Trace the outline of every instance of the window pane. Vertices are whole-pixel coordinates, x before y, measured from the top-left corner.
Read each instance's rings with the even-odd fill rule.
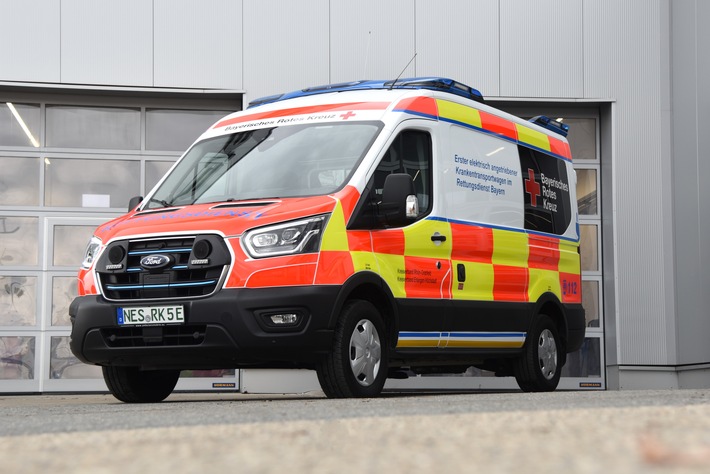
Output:
[[[6,337],[0,337],[0,380],[17,379],[34,379],[35,344],[35,338],[27,336],[8,336]]]
[[[573,160],[597,160],[596,145],[596,120],[589,118],[565,119],[565,121],[570,127],[568,138],[572,154]]]
[[[48,105],[46,109],[46,136],[47,146],[52,147],[106,149],[123,149],[136,150],[140,149],[140,109],[96,107],[83,107]]]
[[[251,130],[205,139],[192,148],[166,178],[153,196],[155,207],[162,206],[157,200],[170,201],[174,206],[192,203],[222,201],[226,199],[242,200],[277,196],[281,198],[312,195],[323,195],[333,192],[344,184],[345,177],[350,174],[379,132],[380,122],[358,122],[294,125]],[[333,181],[339,176],[344,181]]]
[[[597,227],[596,225],[586,224],[584,225],[580,225],[581,242],[580,240],[581,262],[581,269],[584,271],[599,271],[598,258],[598,250]]]
[[[0,157],[0,196],[0,205],[7,206],[35,206],[39,205],[39,177],[40,173],[39,164],[39,158],[31,157]]]
[[[38,218],[28,217],[0,216],[0,266],[31,265],[37,265],[38,261]]]
[[[66,266],[74,268],[78,268],[83,259],[87,244],[93,234],[95,226],[71,226],[59,225],[54,227],[53,260],[53,265],[58,266]]]
[[[597,215],[597,171],[594,169],[577,169],[577,196],[579,212],[580,215]]]
[[[32,326],[36,324],[36,289],[37,277],[15,276],[0,276],[0,326]]]
[[[110,207],[119,208],[127,206],[130,198],[140,193],[140,161],[109,160],[56,159],[45,160],[45,206],[80,207]]]
[[[585,312],[586,327],[600,327],[599,316],[599,283],[596,281],[582,281],[582,302]]]
[[[146,161],[145,166],[146,173],[145,176],[145,193],[149,192],[167,172],[174,163],[174,161],[166,162],[168,161]]]
[[[206,130],[221,118],[230,113],[230,111],[173,110],[169,109],[154,109],[146,111],[146,150],[184,151]]]
[[[586,338],[582,346],[578,351],[568,354],[566,363],[562,369],[561,377],[601,377],[601,351],[600,338]]]
[[[51,324],[54,326],[70,326],[69,310],[69,306],[74,298],[78,295],[77,279],[74,275],[70,277],[54,277],[52,280],[52,317]]]
[[[0,146],[8,146],[39,147],[40,105],[10,103],[10,102],[0,103]]]
[[[371,179],[373,183],[372,190],[372,199],[376,200],[376,196],[381,196],[387,176],[393,173],[408,173],[413,179],[415,190],[419,205],[419,217],[427,214],[432,207],[432,175],[431,171],[432,155],[431,137],[427,132],[411,130],[407,130],[400,133],[394,140],[382,158]]]
[[[544,153],[519,145],[518,149],[520,158],[521,182],[524,199],[524,210],[525,228],[533,231],[550,233],[562,235],[569,226],[572,216],[570,206],[571,197],[569,191],[569,181],[565,162]],[[544,177],[550,177],[551,181],[558,184],[553,186],[544,184]]]
[[[51,337],[51,343],[50,366],[50,379],[87,379],[102,378],[102,372],[101,367],[85,364],[79,361],[73,354],[69,348],[69,336]]]
[[[452,218],[465,221],[479,222],[506,227],[524,227],[524,209],[511,205],[501,207],[499,200],[491,198],[491,182],[485,168],[494,164],[511,171],[515,175],[504,175],[511,179],[496,183],[510,198],[505,202],[523,201],[523,192],[517,188],[515,180],[520,178],[520,159],[517,145],[506,142],[496,137],[458,126],[450,128],[450,142],[460,144],[459,152],[464,155],[454,154],[448,158],[451,168],[449,173],[444,173],[442,184],[446,187],[447,198],[456,205],[452,207]]]

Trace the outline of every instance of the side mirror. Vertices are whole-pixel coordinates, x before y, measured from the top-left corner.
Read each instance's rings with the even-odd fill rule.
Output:
[[[143,198],[142,196],[134,196],[129,200],[128,209],[129,212],[133,210],[142,202]]]
[[[389,174],[385,180],[380,207],[380,214],[388,225],[399,226],[405,225],[418,216],[419,210],[412,177],[408,174],[404,173]]]

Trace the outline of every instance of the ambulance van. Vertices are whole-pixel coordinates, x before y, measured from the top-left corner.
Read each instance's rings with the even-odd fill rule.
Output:
[[[327,397],[373,397],[380,393],[387,378],[432,373],[460,373],[472,366],[515,378],[522,391],[554,391],[567,355],[580,347],[584,337],[584,313],[581,303],[579,232],[575,177],[565,125],[541,116],[529,122],[489,107],[477,90],[445,78],[416,78],[392,81],[362,81],[317,87],[257,100],[245,110],[225,117],[204,133],[145,198],[134,198],[127,214],[98,227],[89,244],[79,274],[79,295],[70,306],[72,351],[81,361],[102,366],[105,382],[115,398],[127,402],[157,402],[172,393],[182,369],[313,368]]]

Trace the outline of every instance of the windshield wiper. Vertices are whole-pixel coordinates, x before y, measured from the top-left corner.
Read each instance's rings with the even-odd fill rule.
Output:
[[[163,200],[152,198],[149,200],[149,204],[154,202],[159,204],[163,207],[172,207],[173,205],[173,203]]]

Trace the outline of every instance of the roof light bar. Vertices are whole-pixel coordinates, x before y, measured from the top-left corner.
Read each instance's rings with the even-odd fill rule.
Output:
[[[529,121],[540,126],[565,137],[568,135],[569,125],[562,123],[562,122],[553,120],[546,116],[542,115],[531,118]]]
[[[426,89],[447,92],[480,102],[484,101],[482,94],[475,89],[450,79],[437,77],[423,77],[383,81],[368,81],[364,80],[340,83],[311,87],[296,91],[259,98],[250,102],[248,108],[288,99],[326,93],[360,90],[390,89]]]
[[[274,95],[258,98],[250,102],[249,103],[248,108],[254,107],[256,106],[265,104],[278,101],[279,100],[285,95],[283,94],[276,94]]]
[[[482,94],[477,90],[466,85],[450,79],[437,77],[424,77],[422,78],[412,78],[386,82],[385,85],[391,88],[407,88],[437,90],[452,93],[475,101],[484,102]]]

